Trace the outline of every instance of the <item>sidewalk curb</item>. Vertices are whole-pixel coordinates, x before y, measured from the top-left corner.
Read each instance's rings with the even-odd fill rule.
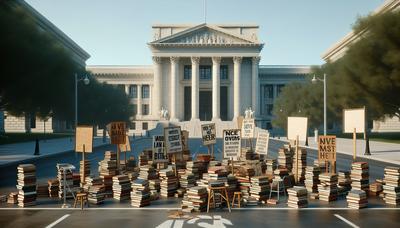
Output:
[[[361,158],[367,160],[369,160],[377,162],[381,162],[386,163],[390,165],[400,165],[400,161],[396,161],[379,158],[374,157],[370,156],[362,155],[357,155],[357,158]],[[342,151],[337,151],[337,153],[339,153],[342,155],[347,156],[352,158],[354,156]],[[273,140],[281,141],[284,142],[288,142],[288,140],[284,139],[270,138]],[[318,150],[318,148],[314,147],[306,146],[302,146],[302,147],[315,150]]]

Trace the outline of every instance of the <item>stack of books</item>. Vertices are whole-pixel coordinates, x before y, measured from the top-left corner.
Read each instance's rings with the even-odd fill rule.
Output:
[[[349,191],[347,196],[346,197],[346,198],[348,205],[349,208],[359,209],[364,208],[368,206],[368,201],[366,193],[364,190],[352,190],[350,191]]]
[[[211,155],[203,154],[198,154],[197,157],[197,166],[199,174],[199,178],[202,178],[202,175],[205,173],[207,173],[208,167],[211,159]]]
[[[352,168],[351,173],[351,178],[352,182],[351,186],[353,190],[361,190],[366,191],[367,194],[369,190],[369,167],[367,162],[353,162],[351,168]]]
[[[338,200],[337,199],[337,194],[338,190],[337,189],[338,177],[336,174],[330,173],[323,173],[319,175],[320,183],[318,186],[319,199],[323,201],[329,202]]]
[[[141,154],[140,152],[139,159],[139,164],[140,168],[142,166],[148,165],[148,160],[149,162],[147,155],[148,154],[146,154],[142,152]]]
[[[199,170],[200,165],[201,166],[200,162],[196,161],[188,161],[186,164],[186,173],[190,173],[194,175],[195,180],[199,180],[201,177]]]
[[[91,169],[90,165],[90,161],[88,160],[83,160],[85,161],[80,161],[80,173],[79,171],[80,177],[80,182],[83,183],[85,182],[85,178],[88,176],[90,176],[90,169]]]
[[[150,197],[151,201],[159,199],[161,186],[161,182],[160,179],[150,179],[152,180],[147,180],[149,181]]]
[[[101,185],[103,184],[103,180],[99,177],[96,177],[92,175],[91,176],[87,176],[85,179],[85,183],[83,187],[84,190],[87,191],[88,191],[91,186],[96,185]]]
[[[372,183],[371,182],[369,189],[369,195],[373,196],[377,196],[382,193],[383,189],[382,183],[376,182]]]
[[[105,153],[104,160],[98,162],[99,166],[98,168],[99,174],[101,177],[108,176],[115,176],[117,173],[117,168],[116,153],[111,151],[106,151]]]
[[[259,155],[255,153],[254,152],[251,148],[247,147],[246,148],[242,148],[241,151],[241,157],[245,159],[246,160],[257,160],[259,159]]]
[[[292,188],[287,189],[288,195],[288,206],[292,208],[304,208],[308,207],[307,193],[307,189],[305,187],[299,186],[295,186]]]
[[[277,160],[275,159],[266,159],[266,171],[264,171],[268,174],[274,174],[272,173],[276,170],[277,166]]]
[[[11,192],[8,196],[7,203],[10,204],[17,204],[18,202],[18,192]]]
[[[161,196],[164,197],[173,197],[178,187],[178,178],[176,177],[173,169],[163,169],[159,171],[159,175],[161,180]]]
[[[0,195],[0,205],[2,203],[6,203],[7,201],[7,196],[5,195]]]
[[[36,169],[35,165],[31,164],[22,164],[17,167],[17,186],[16,186],[18,190],[18,206],[22,207],[33,206],[36,204],[36,199],[37,195],[36,188]]]
[[[137,178],[149,180],[154,179],[158,179],[158,175],[155,168],[149,165],[140,166],[140,168],[139,177]]]
[[[224,166],[213,166],[208,168],[208,174],[209,180],[225,182],[227,182],[228,171],[226,170]]]
[[[205,212],[207,209],[207,200],[208,196],[207,187],[196,186],[194,187],[188,188],[186,193],[182,201],[182,211],[187,212]]]
[[[394,167],[386,167],[384,170],[384,181],[385,185],[383,185],[384,199],[385,203],[388,204],[397,206],[400,205],[400,168]]]
[[[75,190],[75,189],[73,181],[73,175],[71,171],[72,170],[65,170],[65,185],[67,186],[64,186],[64,171],[63,169],[59,169],[59,166],[57,166],[57,177],[59,184],[59,188],[58,197],[62,199],[64,196],[64,188],[66,188],[66,198],[68,199],[72,199],[73,197],[72,192],[70,192]],[[78,181],[79,183],[79,178]],[[68,188],[69,186],[69,190]]]
[[[292,169],[292,163],[293,161],[292,154],[289,149],[285,148],[280,148],[278,154],[278,158],[279,168],[287,168],[290,172]]]
[[[196,181],[195,176],[193,173],[189,172],[184,172],[186,173],[182,173],[179,178],[179,183],[181,188],[185,188],[185,189],[193,187],[196,185]]]
[[[52,197],[57,197],[58,195],[59,187],[59,183],[58,179],[52,179],[48,180],[48,188],[49,196]]]
[[[228,195],[231,199],[232,198],[235,191],[238,191],[238,181],[236,177],[234,175],[230,174],[227,177],[227,184],[226,184]]]
[[[105,197],[105,188],[103,182],[103,180],[99,177],[89,176],[85,178],[85,183],[84,188],[88,193],[88,202],[94,204],[100,204],[104,203]]]
[[[255,177],[251,177],[250,182],[251,180],[250,193],[251,197],[253,197],[259,201],[266,201],[268,197],[269,191],[269,182],[268,177],[264,176],[253,176]]]
[[[351,179],[350,172],[348,171],[339,171],[338,174],[338,194],[341,195],[347,195],[348,191],[352,190],[351,189]]]
[[[127,175],[118,175],[113,177],[113,186],[112,184],[113,192],[113,198],[119,201],[128,200],[130,196],[131,188],[131,184],[129,179]]]
[[[237,177],[239,188],[243,199],[248,199],[250,196],[250,189],[251,185],[250,178],[248,177]]]
[[[150,201],[151,201],[150,197],[150,193],[149,184],[148,180],[142,179],[138,179],[134,180],[131,185],[132,186],[131,199],[131,205],[135,207],[142,207],[150,205]]]
[[[295,175],[297,169],[298,176],[298,180],[295,181],[299,184],[304,184],[305,176],[306,171],[305,171],[307,163],[307,153],[306,149],[299,148],[297,153],[298,153],[297,157],[298,161],[296,163],[296,153],[293,157],[293,167],[292,171]]]
[[[37,197],[40,198],[45,197],[49,197],[48,184],[46,183],[39,183],[41,184],[37,184],[36,190],[37,194]]]
[[[311,193],[318,193],[318,185],[320,182],[319,180],[320,170],[319,166],[307,166],[305,170],[306,174],[305,175],[305,186],[308,192]]]

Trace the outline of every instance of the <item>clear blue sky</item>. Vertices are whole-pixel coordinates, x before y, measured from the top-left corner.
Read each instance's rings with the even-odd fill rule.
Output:
[[[90,54],[91,58],[87,61],[87,65],[151,65],[151,53],[146,44],[152,39],[151,25],[155,23],[204,23],[203,0],[93,0],[26,0],[30,4],[71,38]],[[313,64],[319,64],[323,63],[320,56],[323,52],[349,32],[357,17],[366,15],[382,4],[385,0],[207,0],[207,23],[257,23],[260,27],[259,36],[260,40],[266,43],[261,54],[262,58],[261,64],[284,65]]]

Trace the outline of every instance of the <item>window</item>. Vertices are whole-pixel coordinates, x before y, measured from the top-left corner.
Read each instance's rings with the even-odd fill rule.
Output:
[[[272,99],[274,98],[273,93],[273,85],[265,85],[264,88],[264,99]]]
[[[142,125],[142,130],[148,130],[148,123],[147,122],[143,122]]]
[[[132,98],[137,98],[137,85],[130,85],[129,88],[129,97]]]
[[[149,105],[147,104],[143,104],[142,107],[142,114],[145,115],[149,115]]]
[[[220,68],[220,79],[223,80],[227,80],[228,78],[228,66],[226,65],[221,65]]]
[[[199,79],[202,80],[211,80],[212,70],[211,71],[211,66],[207,65],[202,65],[200,66],[199,67]]]
[[[136,129],[136,122],[131,122],[130,127],[133,131],[134,130]]]
[[[190,80],[191,78],[191,65],[185,65],[184,68],[184,80]]]
[[[33,112],[33,114],[29,115],[30,123],[30,128],[36,128],[36,116]]]
[[[149,89],[149,85],[143,85],[142,88],[142,98],[149,98],[150,93]]]
[[[137,104],[132,104],[133,115],[137,115]]]

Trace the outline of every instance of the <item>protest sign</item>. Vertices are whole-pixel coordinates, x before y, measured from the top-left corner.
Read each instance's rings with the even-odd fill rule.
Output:
[[[232,158],[237,158],[240,156],[241,150],[241,130],[239,129],[229,129],[223,131],[223,141],[224,157],[234,159]]]

